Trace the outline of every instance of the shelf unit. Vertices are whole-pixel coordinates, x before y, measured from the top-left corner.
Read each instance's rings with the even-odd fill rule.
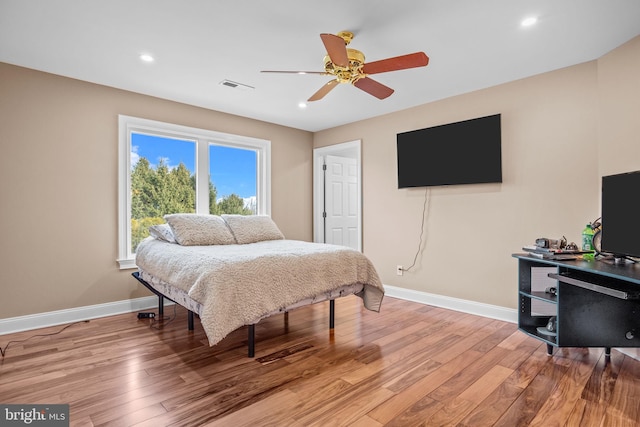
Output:
[[[546,343],[548,355],[552,355],[554,347],[604,347],[608,356],[612,347],[640,347],[640,267],[636,264],[616,265],[596,260],[576,260],[566,261],[544,260],[523,254],[513,254],[518,260],[519,277],[518,292],[519,301],[518,326],[521,331]],[[551,316],[556,318],[556,336],[551,336],[546,330],[546,326]],[[544,292],[545,287],[556,287],[556,295]]]

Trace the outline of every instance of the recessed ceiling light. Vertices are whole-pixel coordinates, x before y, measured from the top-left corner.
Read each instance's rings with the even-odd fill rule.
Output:
[[[152,55],[145,53],[141,54],[140,54],[139,58],[144,62],[145,62],[149,63],[154,61],[154,57]]]
[[[300,102],[298,105],[299,108],[303,109],[307,107],[307,104],[304,102]]]
[[[537,23],[537,17],[533,16],[532,17],[528,17],[524,19],[521,23],[521,26],[525,27],[529,27],[532,26]]]

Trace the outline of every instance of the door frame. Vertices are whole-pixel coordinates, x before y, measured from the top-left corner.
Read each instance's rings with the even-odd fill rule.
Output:
[[[356,159],[357,171],[357,209],[358,221],[357,219],[358,250],[362,253],[362,178],[361,155],[361,139],[313,149],[313,238],[314,242],[324,242],[324,220],[323,216],[324,206],[324,178],[323,167],[325,155],[329,155],[352,158]]]

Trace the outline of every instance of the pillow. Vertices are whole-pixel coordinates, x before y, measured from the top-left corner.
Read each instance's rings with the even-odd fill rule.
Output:
[[[277,226],[269,216],[261,215],[222,215],[222,217],[229,227],[235,238],[238,244],[244,244],[270,240],[283,240],[284,236]]]
[[[153,237],[159,240],[164,241],[171,243],[176,243],[176,241],[170,226],[167,224],[160,224],[154,225],[149,227],[149,234]]]
[[[188,214],[172,214],[165,215],[164,219],[170,226],[177,243],[184,246],[203,245],[220,245],[235,244],[236,242],[226,223],[220,216],[212,215]]]

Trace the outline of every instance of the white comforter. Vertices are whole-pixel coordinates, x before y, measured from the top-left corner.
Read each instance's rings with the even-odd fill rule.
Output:
[[[185,246],[164,242],[148,237],[137,248],[136,263],[140,269],[187,292],[192,299],[202,304],[201,322],[211,345],[216,344],[232,331],[242,326],[256,323],[267,314],[301,301],[345,285],[364,284],[364,290],[358,294],[367,309],[379,311],[384,293],[383,286],[375,269],[369,259],[359,252],[342,246],[287,240],[276,240],[240,245]]]

